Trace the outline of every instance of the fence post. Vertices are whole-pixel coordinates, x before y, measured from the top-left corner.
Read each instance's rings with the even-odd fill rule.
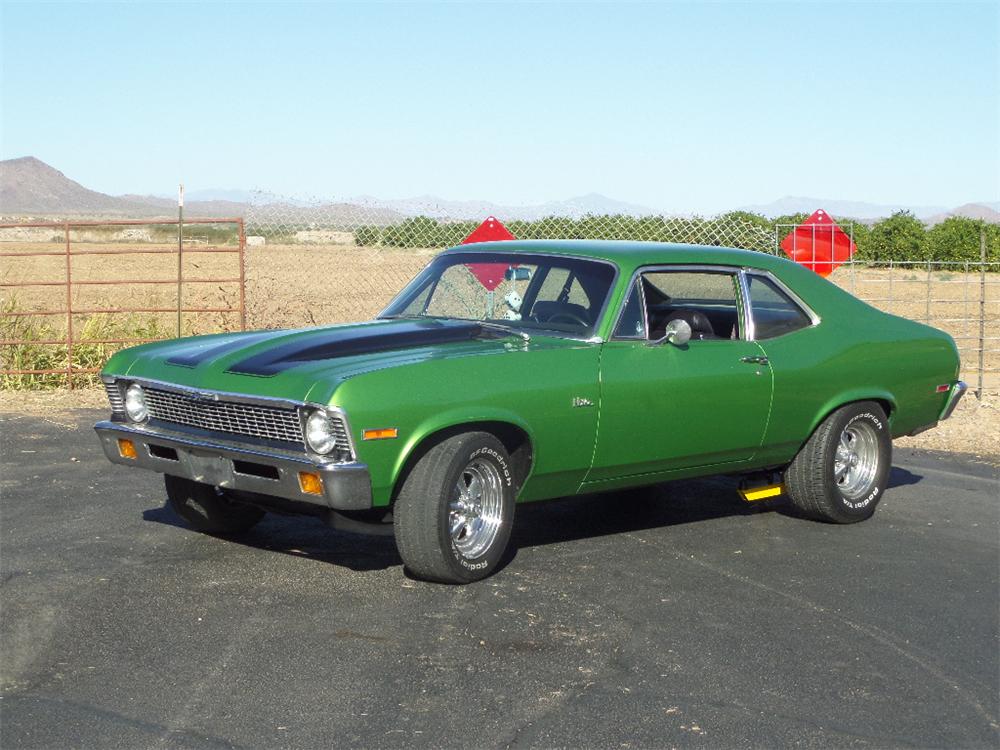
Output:
[[[177,274],[177,337],[181,338],[182,320],[182,263],[183,241],[183,213],[184,193],[183,184],[179,185],[178,200],[178,251]]]
[[[985,328],[986,306],[986,281],[985,277],[986,265],[986,237],[985,228],[981,226],[980,233],[980,289],[979,312],[979,340],[978,363],[978,376],[977,399],[981,401],[983,396],[985,363]]]
[[[927,266],[927,288],[925,310],[925,322],[930,326],[931,316],[931,302],[932,268],[931,261],[928,259]]]
[[[239,287],[240,327],[241,331],[246,331],[246,312],[245,289],[245,256],[246,240],[244,220],[241,218],[238,223],[239,259]]]
[[[71,391],[74,387],[73,376],[73,328],[72,295],[71,255],[70,236],[70,226],[67,221],[64,225],[65,248],[66,298],[67,320],[67,375],[68,387]]]

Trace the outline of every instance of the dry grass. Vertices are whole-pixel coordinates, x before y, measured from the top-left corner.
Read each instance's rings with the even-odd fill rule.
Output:
[[[1000,338],[1000,279],[991,274],[981,287],[979,274],[920,269],[864,269],[840,268],[830,280],[882,309],[939,327],[955,337],[963,357],[963,376],[975,388],[978,352],[980,293],[985,293],[986,345],[987,394],[982,402],[968,395],[951,420],[924,435],[899,441],[900,445],[1000,457]],[[247,248],[245,261],[248,328],[280,328],[368,319],[379,311],[400,288],[433,257],[435,250],[379,249],[332,245],[273,245]],[[89,251],[113,249],[173,250],[172,244],[82,242],[74,245],[73,280],[130,279],[132,283],[114,286],[74,285],[73,309],[108,307],[170,307],[176,305],[176,283],[142,284],[134,280],[175,282],[177,257],[171,253],[135,255],[85,255]],[[0,281],[65,280],[65,256],[0,258]],[[4,407],[35,411],[58,410],[75,405],[103,405],[103,395],[87,390],[74,393],[48,392],[41,396],[4,391]],[[186,253],[183,274],[186,279],[239,278],[238,256],[234,254]],[[238,283],[195,283],[184,285],[184,307],[237,307],[239,300]],[[65,290],[60,287],[31,287],[15,291],[19,310],[61,309],[65,304]],[[239,316],[233,313],[185,313],[182,324],[184,334],[239,328]],[[63,251],[62,243],[1,243],[2,250]],[[175,313],[147,315],[161,330],[176,332]],[[65,315],[48,318],[57,333],[65,330]],[[12,289],[0,287],[0,303],[9,303]],[[82,331],[88,315],[75,316],[74,328]]]

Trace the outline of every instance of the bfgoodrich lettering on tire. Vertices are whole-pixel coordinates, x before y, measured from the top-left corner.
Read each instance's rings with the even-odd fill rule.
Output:
[[[867,519],[872,515],[885,490],[891,468],[892,447],[888,421],[882,408],[874,402],[859,402],[841,407],[825,419],[802,448],[785,473],[785,485],[792,502],[806,514],[819,520],[838,523],[851,523]]]
[[[396,542],[405,566],[413,575],[425,579],[449,583],[465,583],[491,575],[499,563],[509,539],[514,512],[515,486],[510,459],[503,445],[489,433],[469,432],[446,439],[422,456],[406,479],[397,497],[393,513]]]

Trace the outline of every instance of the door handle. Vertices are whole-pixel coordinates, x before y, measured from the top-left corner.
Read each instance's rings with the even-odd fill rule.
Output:
[[[746,356],[741,358],[740,362],[746,363],[762,365],[768,365],[768,358],[765,356]]]

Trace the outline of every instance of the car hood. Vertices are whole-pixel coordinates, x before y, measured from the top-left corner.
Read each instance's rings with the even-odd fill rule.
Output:
[[[389,320],[288,331],[265,331],[193,337],[145,345],[117,353],[105,367],[105,374],[148,379],[209,390],[328,403],[336,387],[345,380],[361,373],[441,358],[492,354],[527,345],[523,340],[484,328],[474,321],[426,320]]]

